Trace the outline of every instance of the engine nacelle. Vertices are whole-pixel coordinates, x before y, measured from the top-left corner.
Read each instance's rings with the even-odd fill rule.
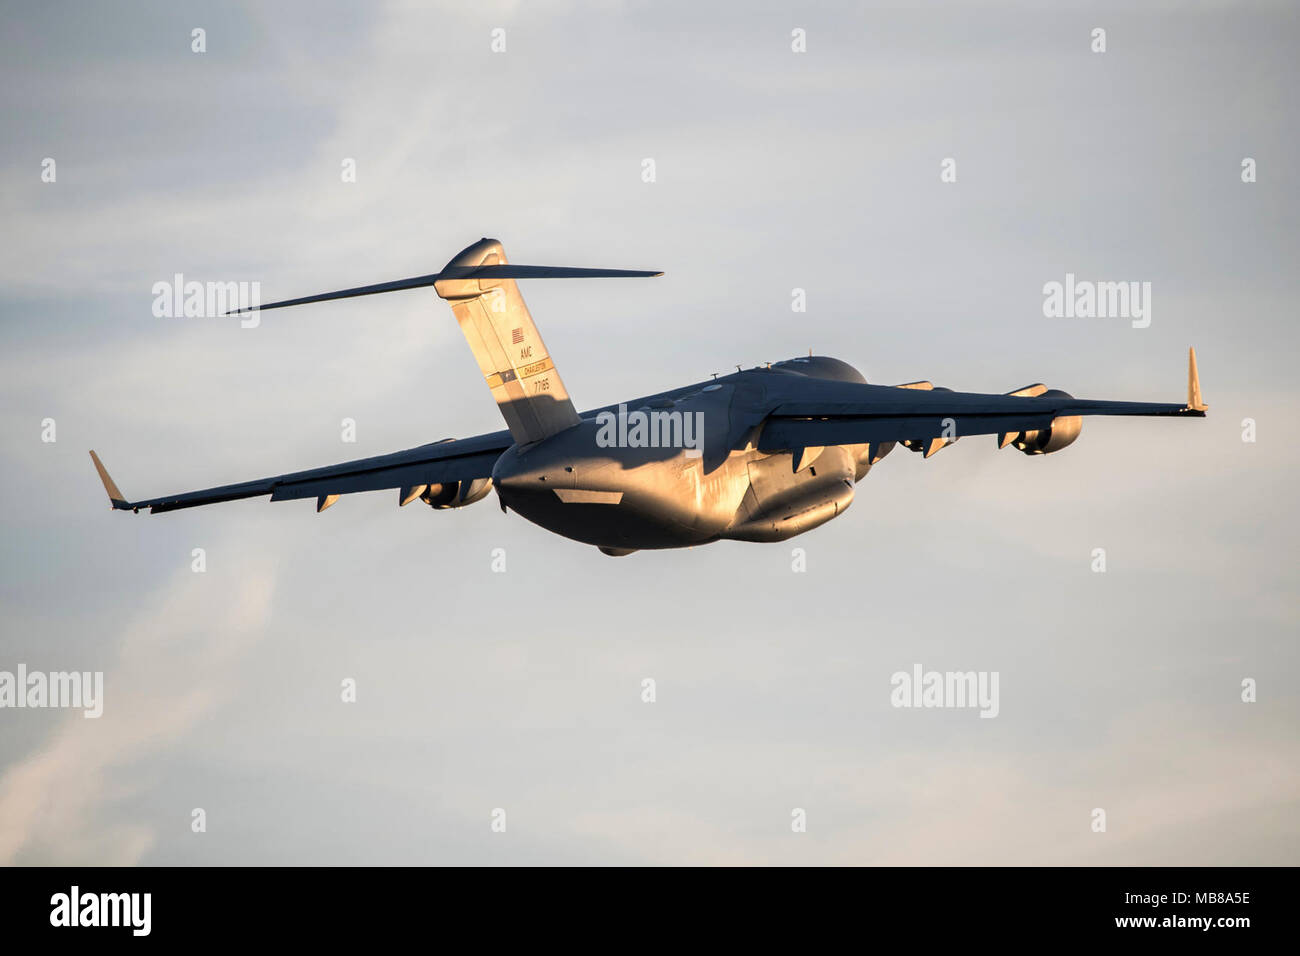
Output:
[[[418,498],[433,508],[439,510],[462,507],[480,500],[487,495],[493,483],[490,478],[479,478],[466,481],[457,481],[405,487],[400,490],[399,504],[404,505]]]
[[[460,481],[429,485],[420,498],[432,507],[439,510],[462,507],[479,501],[489,493],[492,483],[491,478],[479,478],[466,481]]]
[[[1081,416],[1063,416],[1055,418],[1049,428],[1022,433],[1014,442],[1015,448],[1028,455],[1049,454],[1063,449],[1073,443],[1081,433]]]
[[[1057,416],[1048,428],[1000,436],[998,444],[1002,447],[1011,442],[1018,450],[1027,455],[1049,454],[1063,449],[1073,443],[1078,437],[1081,431],[1082,421],[1081,416]],[[1043,393],[1042,397],[1074,397],[1063,391],[1052,389]]]

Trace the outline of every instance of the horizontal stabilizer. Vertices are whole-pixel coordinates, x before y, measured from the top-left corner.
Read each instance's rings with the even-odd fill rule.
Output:
[[[493,281],[509,279],[555,278],[655,277],[663,275],[662,271],[626,270],[503,264],[489,264],[472,267],[449,267],[438,273],[275,302],[231,311],[225,314],[232,315],[331,300],[428,287],[441,280],[476,280]]]

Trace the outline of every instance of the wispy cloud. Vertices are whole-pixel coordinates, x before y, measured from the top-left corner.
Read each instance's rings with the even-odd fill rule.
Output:
[[[119,644],[118,659],[104,676],[104,714],[97,720],[85,720],[78,711],[67,715],[39,750],[6,769],[0,780],[0,865],[28,862],[107,865],[136,864],[154,843],[155,828],[135,815],[118,822],[104,815],[105,806],[140,791],[134,777],[143,762],[162,755],[185,739],[196,722],[222,706],[256,642],[264,635],[274,593],[274,573],[254,564],[236,576],[179,571],[122,634],[95,636]],[[178,809],[177,826],[185,819]]]

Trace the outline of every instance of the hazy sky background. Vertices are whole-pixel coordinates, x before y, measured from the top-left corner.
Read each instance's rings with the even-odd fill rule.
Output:
[[[3,511],[0,669],[104,670],[104,717],[54,710],[0,710],[0,863],[895,863],[1300,864],[1296,541],[1298,200],[1300,17],[1293,3],[941,4],[500,4],[186,3],[6,5],[0,52],[0,285]],[[577,406],[588,408],[814,349],[852,362],[874,383],[928,379],[957,388],[1000,392],[1039,380],[1089,398],[1177,401],[1185,396],[1185,347],[1198,347],[1208,420],[1091,419],[1067,452],[1031,459],[973,437],[927,461],[898,450],[862,482],[848,515],[785,545],[733,543],[612,559],[500,512],[494,496],[459,512],[397,507],[395,491],[347,497],[318,517],[312,503],[254,500],[151,517],[111,513],[85,450],[96,447],[127,496],[139,498],[271,475],[503,427],[449,310],[428,290],[266,314],[255,331],[230,320],[153,318],[151,286],[161,279],[260,280],[266,300],[427,273],[485,234],[521,263],[665,269],[656,281],[524,283],[525,296]],[[889,675],[914,666],[1000,672],[1001,714],[891,708]],[[1044,319],[1041,288],[1065,275],[1153,283],[1153,322],[1141,331],[1122,319]],[[957,159],[957,184],[939,182],[944,157]],[[807,573],[791,572],[791,548],[807,549]],[[794,807],[808,811],[808,833],[790,832]],[[341,419],[357,420],[357,443],[340,442]],[[1245,677],[1258,680],[1259,702],[1240,702]],[[40,182],[42,158],[57,160],[57,183]],[[808,312],[791,312],[792,288],[807,289]],[[1258,183],[1239,178],[1245,156],[1258,160]],[[343,158],[356,158],[357,183],[339,181]],[[491,549],[505,548],[508,572],[491,573]],[[207,53],[190,52],[192,28],[206,29]],[[1107,810],[1108,832],[1090,831],[1092,808]],[[342,679],[357,680],[358,702],[340,702]],[[192,808],[207,811],[207,833],[190,832]],[[807,53],[790,52],[793,28],[807,30]],[[658,702],[640,702],[644,677],[657,680]],[[506,29],[507,53],[489,51],[494,27]],[[1107,29],[1107,53],[1089,50],[1096,26]],[[57,443],[41,442],[42,419],[57,420]],[[206,548],[207,573],[191,572],[193,548]],[[489,829],[495,807],[508,811],[506,834]],[[1096,547],[1107,549],[1108,572],[1090,571]]]

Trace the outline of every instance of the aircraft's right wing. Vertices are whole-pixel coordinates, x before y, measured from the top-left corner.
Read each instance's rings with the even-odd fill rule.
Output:
[[[1205,417],[1206,406],[1201,400],[1194,351],[1189,354],[1188,403],[1184,404],[1088,400],[1037,385],[1005,395],[960,392],[919,387],[930,383],[913,383],[898,387],[836,382],[823,385],[817,398],[783,402],[775,406],[766,418],[758,446],[763,452],[827,445],[916,441],[928,442],[978,434],[1010,434],[1050,428],[1057,417],[1100,415]]]
[[[952,392],[928,392],[908,398],[905,402],[886,402],[871,395],[858,402],[798,402],[779,405],[767,419],[758,447],[765,451],[827,445],[934,439],[946,435],[958,437],[980,434],[1014,433],[1048,428],[1057,417],[1092,415],[1183,416],[1204,417],[1206,412],[1177,404],[1016,397]]]
[[[270,495],[272,502],[317,497],[319,510],[335,496],[356,492],[458,482],[490,477],[496,459],[513,443],[509,433],[503,431],[460,440],[445,440],[390,454],[245,482],[137,501],[126,500],[93,450],[90,454],[114,509],[137,512],[144,507],[157,513],[233,500]]]

